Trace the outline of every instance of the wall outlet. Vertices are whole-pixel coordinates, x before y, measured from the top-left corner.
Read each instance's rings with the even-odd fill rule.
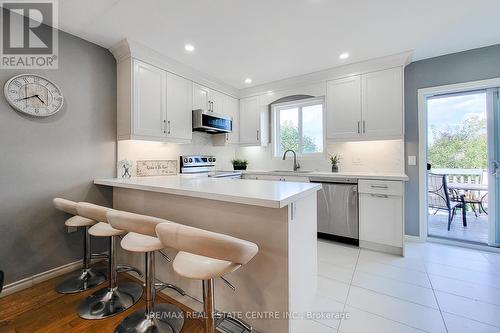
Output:
[[[67,227],[67,231],[68,233],[72,233],[77,232],[78,228],[76,227],[69,226],[71,227]]]
[[[413,155],[409,155],[411,156],[408,156],[408,165],[411,166],[416,166],[417,164],[417,157]]]

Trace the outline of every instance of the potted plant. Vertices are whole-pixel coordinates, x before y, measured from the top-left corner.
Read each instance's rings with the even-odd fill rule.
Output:
[[[246,170],[248,163],[248,161],[246,160],[238,159],[234,159],[230,162],[233,164],[233,169],[236,170]]]
[[[333,154],[329,153],[329,158],[332,168],[332,172],[338,172],[338,165],[342,157],[342,155],[341,153],[337,153]]]

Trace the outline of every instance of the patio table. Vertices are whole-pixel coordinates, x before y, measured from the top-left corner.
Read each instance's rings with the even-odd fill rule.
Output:
[[[481,213],[481,209],[486,213],[487,213],[483,205],[483,201],[488,191],[488,185],[486,184],[479,184],[459,183],[449,183],[448,186],[449,189],[460,191],[469,192],[475,191],[486,192],[486,193],[482,195],[478,202],[469,202],[472,204],[477,203],[481,206],[477,209],[479,209],[479,213]],[[477,218],[476,210],[475,212],[475,207],[472,207],[476,216]]]

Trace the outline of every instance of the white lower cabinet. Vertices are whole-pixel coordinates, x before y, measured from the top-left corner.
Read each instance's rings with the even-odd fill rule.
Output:
[[[359,198],[359,232],[360,246],[399,254],[403,254],[403,236],[404,232],[403,205],[403,182],[397,181],[359,180],[358,184]]]

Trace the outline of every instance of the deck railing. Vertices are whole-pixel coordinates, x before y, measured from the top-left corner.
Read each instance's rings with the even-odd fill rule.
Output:
[[[432,168],[431,172],[437,174],[447,174],[447,179],[449,183],[456,183],[477,184],[487,184],[487,169],[436,169]]]

